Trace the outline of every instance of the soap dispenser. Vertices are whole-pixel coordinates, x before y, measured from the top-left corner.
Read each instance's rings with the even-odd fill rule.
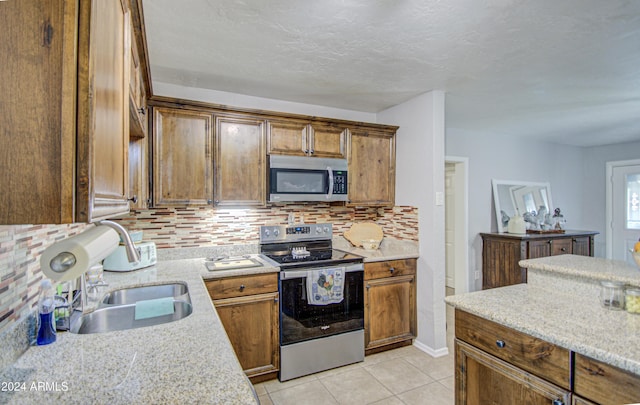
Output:
[[[45,278],[41,283],[39,300],[38,301],[38,320],[37,345],[46,345],[56,341],[56,326],[54,313],[55,307],[54,291],[52,285],[51,280]]]

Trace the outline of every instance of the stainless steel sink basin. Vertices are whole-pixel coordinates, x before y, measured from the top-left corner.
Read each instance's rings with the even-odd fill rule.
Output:
[[[172,322],[185,318],[192,313],[192,306],[190,302],[173,300],[174,312],[170,314],[142,319],[135,320],[135,304],[119,305],[99,308],[92,312],[81,316],[79,319],[72,324],[70,332],[80,334],[87,334],[126,330]]]
[[[187,285],[183,283],[169,283],[165,284],[126,288],[110,292],[104,297],[99,306],[95,311],[82,315],[71,323],[70,333],[86,334],[125,330],[173,322],[189,316],[192,312],[192,305]],[[146,314],[136,319],[136,302],[141,302],[139,306],[145,306]],[[157,312],[154,308],[162,305],[162,310]],[[166,300],[171,299],[174,306],[171,312],[171,303]],[[160,300],[155,302],[149,300]]]
[[[170,283],[166,284],[127,288],[116,290],[109,293],[105,296],[101,302],[101,306],[135,304],[135,302],[168,297],[173,297],[177,300],[183,300],[188,299],[188,288],[186,284],[180,283]]]

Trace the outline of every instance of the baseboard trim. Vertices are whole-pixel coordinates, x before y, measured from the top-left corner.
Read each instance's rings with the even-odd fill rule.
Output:
[[[447,347],[435,350],[432,348],[416,340],[415,340],[413,344],[416,348],[426,353],[435,358],[445,356],[449,354],[449,351]]]

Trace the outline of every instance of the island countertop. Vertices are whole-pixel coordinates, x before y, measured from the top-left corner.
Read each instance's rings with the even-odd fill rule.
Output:
[[[567,255],[550,258],[527,260],[520,263],[529,269],[529,284],[520,284],[446,297],[446,302],[454,307],[525,333],[640,376],[640,315],[603,308],[598,297],[598,279],[604,275],[597,271],[598,276],[584,282],[585,276],[582,272],[597,267],[601,269],[618,268],[622,273],[615,271],[609,274],[609,279],[631,277],[628,281],[636,281],[635,274],[628,275],[626,266],[603,259]],[[536,270],[542,267],[546,270]]]

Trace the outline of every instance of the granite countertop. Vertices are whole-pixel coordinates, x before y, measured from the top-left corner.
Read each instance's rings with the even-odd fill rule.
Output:
[[[12,392],[3,392],[0,402],[10,404],[39,403],[47,402],[128,404],[175,403],[257,404],[252,387],[241,367],[208,294],[203,279],[209,279],[279,271],[278,263],[258,254],[258,245],[245,245],[207,248],[163,249],[158,251],[158,262],[156,266],[129,272],[104,272],[104,278],[108,285],[89,297],[86,312],[94,309],[105,294],[119,288],[171,282],[187,283],[193,306],[192,314],[180,320],[165,324],[123,331],[82,335],[60,332],[55,343],[44,346],[32,346],[15,362],[0,373],[0,381],[25,383]],[[366,262],[419,257],[418,245],[414,242],[384,238],[379,250],[370,251],[354,247],[342,237],[334,241],[334,247],[364,256]],[[248,268],[207,271],[204,258],[218,255],[245,256],[258,260],[263,266]]]
[[[3,371],[0,380],[4,382],[25,382],[24,389],[2,393],[1,403],[17,404],[54,402],[86,404],[91,403],[127,404],[173,403],[257,404],[252,387],[241,367],[211,301],[202,278],[203,258],[157,262],[157,266],[126,273],[105,272],[105,280],[110,286],[101,288],[98,298],[109,291],[122,287],[180,281],[187,283],[193,306],[192,314],[183,319],[167,324],[115,332],[81,335],[66,332],[58,334],[57,341],[51,345],[30,347],[14,364]],[[49,387],[38,389],[38,384],[50,383]],[[90,305],[95,305],[95,298]]]
[[[521,266],[528,267],[529,284],[521,284],[446,297],[445,301],[454,307],[558,345],[567,349],[626,370],[640,376],[640,346],[638,339],[640,335],[640,315],[621,311],[609,310],[600,306],[598,280],[603,277],[607,279],[627,278],[627,281],[639,282],[640,274],[627,273],[628,269],[623,263],[590,257],[565,255],[549,258],[521,261]]]
[[[595,282],[606,281],[618,281],[630,285],[640,286],[640,270],[636,267],[631,265],[626,262],[594,257],[566,254],[568,255],[551,256],[542,258],[522,260],[518,263],[522,267],[563,276],[570,278],[589,279]]]

